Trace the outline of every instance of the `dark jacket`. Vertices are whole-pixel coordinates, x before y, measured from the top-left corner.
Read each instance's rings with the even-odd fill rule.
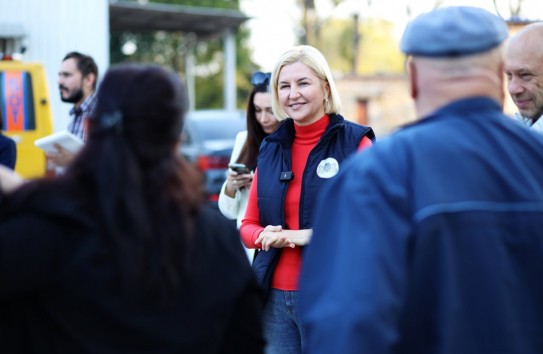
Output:
[[[316,198],[322,187],[333,178],[324,178],[318,175],[317,168],[325,160],[331,158],[335,159],[339,165],[340,170],[343,161],[358,150],[361,140],[366,136],[374,142],[375,136],[372,129],[346,120],[340,114],[331,114],[328,126],[317,144],[308,156],[303,176],[296,176],[292,178],[302,178],[302,189],[300,197],[300,229],[311,229],[313,224],[313,212]],[[294,138],[295,130],[293,119],[286,119],[276,131],[266,138],[262,144],[258,158],[258,205],[261,225],[281,225],[286,228],[285,222],[284,207],[286,193],[291,176],[287,173],[292,170],[292,158],[291,149]],[[259,252],[253,264],[257,277],[267,292],[280,249],[272,248],[266,252]]]
[[[8,167],[11,169],[15,169],[16,159],[16,145],[14,140],[0,133],[0,164]]]
[[[196,216],[194,228],[196,232],[191,245],[188,274],[172,301],[162,304],[151,301],[141,301],[137,291],[128,295],[120,285],[120,271],[111,245],[100,232],[100,223],[93,215],[97,207],[90,193],[80,193],[43,190],[34,194],[20,206],[11,209],[10,199],[0,210],[0,353],[248,353],[263,353],[261,318],[262,304],[261,294],[244,251],[240,243],[237,228],[215,210],[204,208]]]

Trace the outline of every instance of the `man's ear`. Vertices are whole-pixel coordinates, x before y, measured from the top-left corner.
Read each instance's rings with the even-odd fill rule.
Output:
[[[90,73],[84,77],[83,81],[85,88],[91,92],[93,91],[94,84],[96,80],[96,76],[94,73]]]
[[[407,63],[407,70],[409,78],[410,87],[410,92],[411,98],[415,100],[418,96],[417,76],[417,72],[416,67],[412,59],[410,58]]]

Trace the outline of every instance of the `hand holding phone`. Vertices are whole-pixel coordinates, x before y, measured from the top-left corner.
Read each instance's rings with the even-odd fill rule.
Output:
[[[249,168],[245,165],[240,163],[232,163],[228,165],[229,168],[239,174],[247,174],[251,172]]]

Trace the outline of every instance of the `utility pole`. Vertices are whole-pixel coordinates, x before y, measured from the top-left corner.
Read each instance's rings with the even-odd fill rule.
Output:
[[[353,16],[353,50],[351,66],[351,73],[352,75],[356,75],[357,71],[358,61],[358,55],[360,44],[359,21],[359,17],[358,13],[354,13]]]

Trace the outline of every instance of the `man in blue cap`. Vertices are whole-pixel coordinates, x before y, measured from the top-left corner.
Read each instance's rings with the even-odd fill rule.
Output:
[[[445,7],[420,16],[409,24],[402,39],[401,48],[409,57],[410,90],[416,106],[418,120],[353,157],[320,194],[314,222],[312,242],[306,249],[300,282],[300,313],[305,331],[305,353],[438,354],[480,354],[493,353],[528,354],[543,353],[543,162],[543,142],[539,136],[502,114],[504,77],[501,44],[508,34],[504,21],[487,11],[471,7]]]

